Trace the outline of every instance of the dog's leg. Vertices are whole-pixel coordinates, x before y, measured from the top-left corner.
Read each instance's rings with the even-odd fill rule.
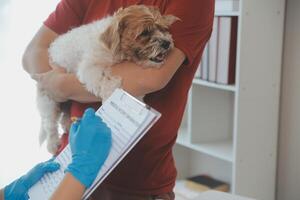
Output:
[[[67,101],[69,102],[60,103],[60,107],[62,115],[61,114],[60,123],[61,127],[64,133],[67,133],[69,130],[72,122],[71,119],[70,112],[71,102]]]
[[[41,119],[41,126],[40,130],[39,139],[40,144],[42,144],[46,139],[47,143],[47,148],[50,153],[55,154],[60,144],[60,141],[58,131],[58,121],[60,114],[60,110],[58,104],[49,97],[46,93],[46,92],[39,88],[38,87],[37,99],[37,103],[38,109],[40,113]]]
[[[77,75],[77,76],[82,84],[83,83],[88,91],[92,93],[96,96],[101,98],[103,102],[104,101],[112,94],[115,89],[120,87],[121,85],[121,78],[111,75],[110,71],[110,67],[101,66],[101,63],[97,63],[89,62],[87,58],[85,61],[81,63],[80,64],[78,68]]]
[[[106,101],[108,97],[109,98],[116,88],[120,88],[121,86],[121,78],[112,75],[111,72],[110,68],[107,68],[104,72],[104,76],[101,81],[100,86],[101,84],[100,96],[102,99],[102,101]]]

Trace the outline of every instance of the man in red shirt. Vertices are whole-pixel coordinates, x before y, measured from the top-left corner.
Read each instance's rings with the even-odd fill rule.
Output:
[[[58,68],[49,65],[47,50],[50,43],[60,34],[64,33],[73,28],[107,16],[121,7],[125,7],[135,4],[142,4],[155,6],[159,8],[162,14],[173,14],[182,20],[173,24],[170,31],[174,40],[175,47],[170,53],[164,65],[160,69],[148,68],[142,68],[133,63],[127,62],[121,63],[113,67],[112,74],[122,77],[122,87],[134,96],[140,96],[145,95],[145,102],[162,113],[162,117],[158,122],[116,168],[101,186],[92,196],[96,199],[131,199],[174,199],[173,189],[177,175],[172,152],[172,148],[175,142],[186,103],[188,91],[190,87],[204,47],[211,34],[214,14],[214,0],[116,0],[112,1],[96,0],[61,0],[56,9],[48,18],[28,46],[24,54],[23,61],[24,69],[30,73],[43,73],[40,80],[45,89],[59,102],[63,102],[67,100],[72,100],[71,111],[71,116],[81,116],[86,107],[98,108],[100,104],[91,102],[100,102],[98,98],[87,92],[77,79],[75,75],[69,74]],[[68,143],[64,139],[63,144]]]

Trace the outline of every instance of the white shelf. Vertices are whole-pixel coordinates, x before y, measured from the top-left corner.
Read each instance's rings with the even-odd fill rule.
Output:
[[[235,92],[236,90],[236,86],[234,85],[227,85],[219,84],[212,82],[211,82],[197,78],[194,78],[193,83],[193,84],[200,85],[212,88],[214,88],[222,90],[230,91]]]
[[[216,11],[215,14],[215,16],[240,16],[240,12],[238,11]]]
[[[183,146],[187,146],[191,144],[190,139],[190,135],[189,135],[187,130],[183,128],[180,128],[178,132],[178,134],[176,143],[177,143]]]
[[[225,161],[232,162],[233,162],[233,144],[232,139],[228,139],[210,142],[202,143],[191,143],[190,138],[188,132],[184,129],[180,129],[178,135],[176,143],[190,149],[215,157]]]

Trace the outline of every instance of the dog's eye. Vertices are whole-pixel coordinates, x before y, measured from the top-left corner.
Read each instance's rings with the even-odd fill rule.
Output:
[[[152,31],[150,31],[146,29],[147,30],[145,30],[139,35],[143,37],[150,36],[151,32]]]
[[[161,32],[168,32],[168,28],[164,27],[160,27],[162,26],[158,27]]]

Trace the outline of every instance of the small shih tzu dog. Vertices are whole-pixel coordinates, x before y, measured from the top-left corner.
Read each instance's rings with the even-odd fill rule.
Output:
[[[116,77],[111,74],[111,66],[122,61],[130,61],[134,62],[142,67],[158,67],[162,65],[168,53],[174,46],[171,34],[167,30],[178,18],[171,15],[161,15],[157,8],[140,5],[135,5],[125,8],[121,8],[111,16],[96,21],[73,29],[66,33],[60,36],[50,45],[49,52],[50,61],[53,65],[65,68],[68,73],[75,73],[79,81],[85,86],[87,90],[104,101],[110,96],[115,89],[121,86],[121,77]],[[41,128],[39,137],[40,145],[47,139],[47,148],[50,153],[55,154],[60,144],[58,129],[59,121],[64,128],[69,114],[63,112],[59,103],[55,102],[38,84],[37,104],[41,117]]]

